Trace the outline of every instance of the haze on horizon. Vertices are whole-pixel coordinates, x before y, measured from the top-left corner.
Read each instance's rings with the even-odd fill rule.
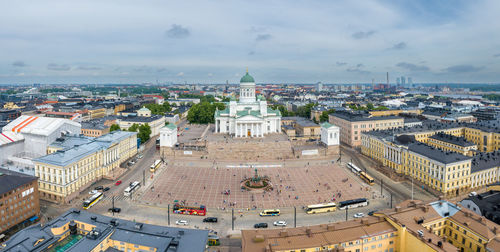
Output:
[[[387,0],[347,1],[131,1],[75,1],[49,0],[45,1],[1,1],[0,6],[0,83],[123,83],[166,82],[210,83],[237,82],[247,67],[257,82],[313,83],[319,81],[326,83],[370,83],[373,77],[376,82],[385,82],[385,73],[390,72],[392,83],[397,76],[411,76],[415,82],[500,83],[500,24],[498,17],[500,1],[491,0],[395,1]]]

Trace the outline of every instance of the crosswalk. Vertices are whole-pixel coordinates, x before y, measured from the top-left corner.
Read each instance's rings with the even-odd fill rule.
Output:
[[[115,202],[122,201],[129,201],[132,199],[129,197],[127,197],[122,194],[123,195],[118,195],[114,196],[114,197]],[[106,196],[106,195],[100,200],[103,201],[107,201],[111,202],[113,197],[113,196]],[[137,197],[138,194],[133,194],[133,197]]]

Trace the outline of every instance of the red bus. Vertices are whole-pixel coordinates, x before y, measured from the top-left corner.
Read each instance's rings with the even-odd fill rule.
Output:
[[[188,206],[184,206],[179,204],[175,204],[173,207],[173,213],[180,214],[194,215],[205,216],[206,214],[206,208],[204,205],[200,205],[199,207]]]

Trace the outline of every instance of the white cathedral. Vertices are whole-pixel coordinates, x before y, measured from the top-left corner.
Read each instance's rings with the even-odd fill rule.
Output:
[[[217,110],[214,116],[215,118],[215,133],[223,133],[232,135],[236,137],[263,137],[267,134],[274,133],[279,133],[281,130],[281,115],[279,111],[268,108],[266,100],[262,96],[256,97],[256,85],[253,77],[249,75],[247,71],[240,81],[240,92],[239,101],[232,100],[224,105],[227,107],[223,110]]]

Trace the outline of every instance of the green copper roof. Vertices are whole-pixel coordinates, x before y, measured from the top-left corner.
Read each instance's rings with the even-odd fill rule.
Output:
[[[262,116],[259,111],[253,110],[244,110],[242,111],[238,111],[237,114],[237,118],[238,118],[249,115],[257,117],[262,117]]]
[[[165,127],[169,128],[173,130],[177,128],[175,124],[170,123],[165,126]]]
[[[266,101],[265,97],[262,95],[260,95],[256,98],[261,101]]]
[[[268,107],[267,110],[267,114],[274,114],[278,116],[282,115],[281,114],[279,110],[273,110],[273,109]]]
[[[334,125],[327,122],[325,122],[321,124],[321,126],[328,129],[329,128],[333,126],[334,126]]]
[[[254,78],[246,72],[246,74],[241,78],[240,83],[255,83]]]

